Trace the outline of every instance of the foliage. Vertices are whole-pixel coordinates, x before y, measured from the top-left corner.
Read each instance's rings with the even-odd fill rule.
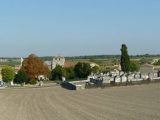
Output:
[[[7,61],[5,62],[0,62],[0,65],[12,66],[13,67],[16,65],[20,65],[20,62],[18,61]]]
[[[100,71],[100,70],[98,66],[94,66],[92,69],[92,73],[96,73]]]
[[[2,77],[3,81],[7,83],[13,80],[15,75],[14,70],[12,67],[8,66],[4,66],[2,69]]]
[[[160,59],[155,63],[153,64],[155,65],[160,65]]]
[[[42,60],[37,57],[36,55],[32,54],[27,57],[29,58],[26,58],[23,62],[22,67],[22,71],[24,71],[27,75],[30,80],[34,79],[32,80],[38,79],[38,76],[41,75],[48,76],[49,72],[48,66],[44,64]]]
[[[122,44],[121,53],[121,64],[120,62],[122,71],[127,72],[131,71],[130,70],[130,59],[128,53],[127,46],[124,44]]]
[[[130,64],[130,70],[131,72],[135,72],[139,71],[140,67],[140,65],[138,61],[131,61]]]
[[[65,75],[66,79],[74,79],[75,77],[75,75],[74,68],[70,67],[71,68],[65,68]]]
[[[28,82],[32,85],[35,85],[37,82],[37,80],[33,79],[32,79]]]
[[[81,62],[77,63],[74,69],[74,70],[76,77],[81,78],[87,78],[88,75],[91,74],[92,69],[91,68],[90,64],[88,63],[84,63]]]
[[[18,84],[28,83],[28,78],[27,74],[23,71],[20,70],[20,72],[19,70],[15,77],[14,82]]]
[[[53,80],[62,80],[62,77],[65,76],[65,72],[63,68],[61,67],[63,66],[58,65],[54,68],[56,69],[53,69],[51,73],[52,79]]]

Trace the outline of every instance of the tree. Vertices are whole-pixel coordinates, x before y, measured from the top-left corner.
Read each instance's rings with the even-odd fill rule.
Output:
[[[98,66],[94,66],[92,69],[92,72],[95,73],[99,72],[100,70]]]
[[[130,64],[130,70],[131,72],[135,72],[139,71],[140,67],[140,65],[138,61],[131,61]]]
[[[120,62],[122,71],[127,72],[131,71],[130,70],[130,59],[128,53],[127,46],[124,44],[122,44],[121,53],[121,64]]]
[[[155,65],[160,65],[160,58],[158,61],[153,64]]]
[[[74,79],[75,77],[74,68],[70,67],[71,68],[65,68],[65,75],[66,79]]]
[[[49,73],[49,69],[47,65],[43,63],[43,61],[36,56],[37,55],[32,54],[27,57],[29,58],[26,58],[23,62],[21,70],[25,72],[27,75],[30,81],[31,80],[37,80],[39,75],[43,75],[47,77]]]
[[[28,83],[28,77],[26,73],[24,71],[20,70],[20,72],[19,70],[15,77],[14,82],[18,84],[22,84],[21,85],[24,83]]]
[[[74,70],[76,77],[81,78],[87,78],[89,74],[91,74],[92,69],[91,68],[91,67],[89,63],[82,63],[80,62],[76,64]]]
[[[62,77],[66,75],[64,75],[65,73],[65,72],[63,68],[61,67],[63,66],[58,65],[54,68],[56,69],[53,69],[51,73],[52,77],[52,80],[62,80]]]
[[[13,80],[15,75],[14,69],[12,67],[8,66],[4,66],[2,69],[2,77],[3,81],[7,83]]]

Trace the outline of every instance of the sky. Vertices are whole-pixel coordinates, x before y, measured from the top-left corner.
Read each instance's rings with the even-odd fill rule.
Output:
[[[120,54],[120,50],[121,44],[126,44],[128,47],[129,54],[135,55],[138,54],[160,54],[160,0],[1,0],[0,3],[0,57],[23,57],[27,56],[32,53],[33,53],[39,56],[54,56],[58,55],[67,56],[91,55],[114,54]]]

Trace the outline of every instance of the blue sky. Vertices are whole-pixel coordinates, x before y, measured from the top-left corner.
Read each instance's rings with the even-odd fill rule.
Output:
[[[147,53],[152,54],[160,54],[160,0],[2,0],[0,2],[0,56],[26,56],[31,53],[34,53],[40,56],[54,55],[75,56],[79,55],[120,54],[120,47],[123,42],[128,45],[130,55],[131,54],[143,54]]]

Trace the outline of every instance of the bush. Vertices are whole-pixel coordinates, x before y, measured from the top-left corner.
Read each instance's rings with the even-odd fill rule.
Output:
[[[17,73],[14,80],[14,84],[15,83],[19,84],[28,83],[28,77],[26,73],[22,71],[19,71],[18,74]]]
[[[65,68],[65,75],[66,79],[74,79],[75,77],[74,68]]]
[[[35,85],[37,82],[37,80],[30,80],[30,84],[33,85]]]
[[[13,80],[15,75],[14,70],[12,67],[8,66],[5,66],[3,67],[1,72],[3,81],[7,83]]]
[[[55,69],[53,69],[51,73],[52,79],[53,80],[62,80],[63,75],[64,77],[65,72],[63,68],[61,67],[63,66],[57,65]]]

